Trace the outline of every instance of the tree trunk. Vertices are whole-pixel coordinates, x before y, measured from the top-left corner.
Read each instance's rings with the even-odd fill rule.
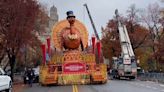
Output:
[[[4,59],[5,54],[1,54],[3,55],[0,57],[0,64],[1,64],[3,59]]]
[[[9,59],[10,66],[11,70],[11,75],[10,76],[13,82],[14,80],[14,71],[15,59],[16,59],[15,55],[12,55]]]

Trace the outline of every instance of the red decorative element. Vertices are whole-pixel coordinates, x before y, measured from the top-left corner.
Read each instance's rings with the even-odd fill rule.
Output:
[[[51,46],[50,42],[50,38],[47,38],[47,42],[48,50],[49,56],[51,52],[50,51],[50,44]]]
[[[43,57],[43,64],[46,64],[46,48],[45,44],[43,44],[41,45]]]
[[[97,45],[98,57],[100,61],[101,49],[101,44],[99,40],[97,43]]]
[[[63,73],[77,73],[86,72],[86,64],[77,62],[73,62],[75,63],[67,63],[63,65]]]
[[[92,36],[92,51],[94,54],[95,50],[95,36]]]

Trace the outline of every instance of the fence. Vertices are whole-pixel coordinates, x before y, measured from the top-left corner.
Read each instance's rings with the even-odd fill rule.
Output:
[[[139,74],[138,77],[139,80],[148,81],[152,81],[164,83],[164,73],[146,73],[142,74]]]

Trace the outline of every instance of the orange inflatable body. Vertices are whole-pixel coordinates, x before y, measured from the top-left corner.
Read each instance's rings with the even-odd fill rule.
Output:
[[[74,27],[72,28],[65,28],[62,32],[61,34],[62,36],[61,35],[62,39],[63,47],[66,49],[78,49],[80,44],[81,39],[79,30]]]

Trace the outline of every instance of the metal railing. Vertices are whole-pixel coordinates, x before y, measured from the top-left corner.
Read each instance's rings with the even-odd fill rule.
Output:
[[[138,77],[139,80],[148,81],[152,81],[164,83],[164,73],[142,73],[144,74],[139,74]]]

